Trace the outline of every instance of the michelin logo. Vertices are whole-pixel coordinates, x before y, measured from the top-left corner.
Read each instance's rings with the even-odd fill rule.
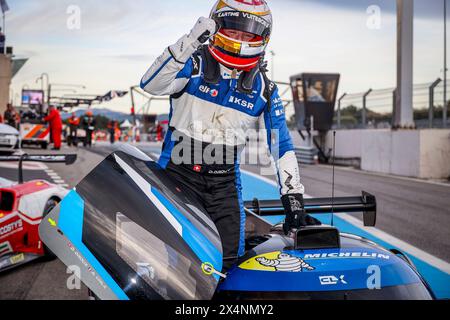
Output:
[[[389,260],[390,256],[387,254],[376,253],[360,252],[338,252],[340,253],[334,252],[336,253],[329,253],[305,254],[304,259],[308,260],[315,259],[320,259],[347,258],[351,258],[380,259]]]
[[[275,271],[288,272],[301,272],[305,269],[310,271],[315,269],[313,267],[301,259],[302,258],[295,257],[285,253],[280,253],[277,259],[269,259],[262,257],[256,259],[260,264],[266,267],[271,267],[275,268]]]

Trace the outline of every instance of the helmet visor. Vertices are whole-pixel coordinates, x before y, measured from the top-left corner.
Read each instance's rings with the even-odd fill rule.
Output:
[[[271,31],[271,24],[261,17],[246,12],[232,11],[223,11],[225,12],[220,12],[214,15],[213,19],[219,24],[220,28],[231,29],[248,32],[265,38],[269,36]]]
[[[213,45],[219,47],[227,52],[232,53],[237,55],[241,55],[252,56],[260,54],[264,49],[264,44],[262,40],[252,42],[238,41],[230,38],[220,32],[214,36],[213,41]]]

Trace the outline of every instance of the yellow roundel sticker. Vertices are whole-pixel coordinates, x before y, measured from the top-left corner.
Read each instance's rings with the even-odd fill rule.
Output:
[[[260,255],[251,258],[240,265],[239,264],[239,268],[246,270],[268,271],[277,271],[274,267],[261,264],[259,260],[264,259],[271,260],[276,260],[281,253],[282,252],[279,251],[275,252],[267,253]]]
[[[311,271],[315,269],[315,268],[301,258],[284,252],[277,251],[275,252],[267,253],[256,256],[246,261],[239,266],[239,268],[247,270],[259,271],[280,272],[294,272]]]

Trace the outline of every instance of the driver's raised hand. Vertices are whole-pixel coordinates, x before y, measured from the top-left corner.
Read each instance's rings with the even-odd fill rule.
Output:
[[[202,17],[200,17],[191,30],[190,33],[184,36],[175,44],[169,47],[171,53],[174,58],[179,62],[184,64],[191,56],[197,49],[200,45],[207,41],[210,37],[216,33],[217,26],[215,21],[213,19]]]
[[[202,17],[200,17],[190,32],[189,37],[190,38],[198,40],[200,44],[201,44],[207,41],[210,37],[216,33],[216,29],[217,27],[216,23],[213,19]]]

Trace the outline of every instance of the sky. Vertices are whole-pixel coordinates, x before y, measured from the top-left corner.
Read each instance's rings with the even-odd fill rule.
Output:
[[[7,46],[13,46],[16,57],[26,57],[30,60],[15,77],[12,84],[14,95],[19,102],[19,94],[25,84],[30,88],[41,88],[36,79],[44,72],[48,73],[52,84],[83,84],[87,89],[76,89],[79,94],[103,94],[111,90],[128,90],[131,86],[139,84],[141,77],[157,56],[169,45],[174,43],[184,34],[189,32],[199,16],[208,16],[211,8],[215,1],[211,0],[47,0],[7,0],[10,8],[6,18]],[[340,92],[351,93],[396,86],[396,0],[267,0],[274,16],[274,29],[268,50],[274,51],[274,80],[287,81],[291,75],[303,72],[337,72],[341,74]],[[443,64],[443,0],[415,0],[414,39],[414,83],[430,83],[442,76]],[[129,94],[123,98],[99,105],[117,111],[129,112],[131,104]],[[168,111],[168,104],[164,102],[152,103],[151,113],[163,113]],[[143,106],[145,100],[137,99],[137,109]],[[58,96],[72,92],[57,91]]]

